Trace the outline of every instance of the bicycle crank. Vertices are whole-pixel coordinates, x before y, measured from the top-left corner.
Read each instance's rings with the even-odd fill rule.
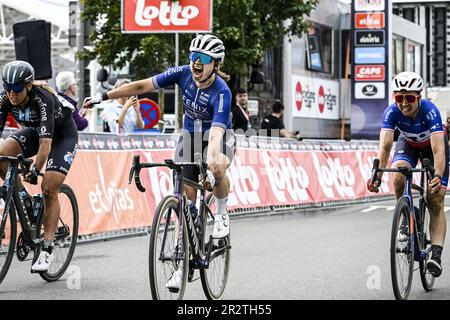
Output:
[[[16,246],[16,254],[19,261],[25,261],[31,249],[25,242],[24,235],[23,237],[23,232],[21,232],[18,238]]]

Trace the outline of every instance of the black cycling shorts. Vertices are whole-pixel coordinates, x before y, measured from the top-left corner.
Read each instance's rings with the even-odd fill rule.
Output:
[[[69,118],[64,128],[64,132],[59,132],[53,135],[51,150],[47,162],[46,171],[55,171],[67,175],[72,164],[78,147],[78,133],[73,120]],[[29,127],[11,134],[10,137],[19,143],[22,149],[23,156],[27,158],[35,156],[38,153],[40,140],[38,128]]]
[[[394,163],[397,161],[405,161],[410,164],[411,168],[415,168],[420,158],[421,162],[425,157],[429,159],[432,166],[434,166],[434,158],[432,149],[431,145],[425,148],[421,148],[415,147],[408,143],[404,137],[400,136],[397,142],[394,157],[392,163]],[[443,186],[447,187],[448,183],[449,173],[449,164],[450,166],[449,152],[448,139],[445,134],[445,153],[446,157],[445,162],[446,164],[441,183]]]
[[[194,155],[199,152],[205,162],[207,158],[208,137],[200,133],[190,133],[185,131],[180,138],[177,145],[175,153],[175,161],[195,162]],[[233,161],[236,149],[236,139],[233,130],[227,130],[222,140],[222,146],[221,153],[225,155],[230,160],[230,164]],[[198,168],[192,167],[185,167],[183,170],[183,177],[191,180],[198,183],[198,177],[200,173]]]

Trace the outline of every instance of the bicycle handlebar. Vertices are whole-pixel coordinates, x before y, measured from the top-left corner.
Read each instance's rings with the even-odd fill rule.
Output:
[[[379,159],[374,159],[373,164],[371,182],[371,184],[373,184],[377,178],[377,174],[380,172],[392,172],[401,173],[405,175],[416,172],[426,172],[428,176],[428,179],[431,180],[434,176],[435,172],[435,168],[432,167],[430,161],[427,157],[422,160],[422,165],[423,167],[418,169],[414,169],[407,167],[389,168],[384,168],[380,169],[379,166]]]
[[[0,161],[6,161],[14,163],[17,162],[19,168],[19,172],[24,178],[30,171],[31,166],[34,160],[26,158],[21,154],[20,154],[16,156],[18,157],[8,156],[2,156],[0,157]],[[42,172],[38,175],[43,176]]]
[[[198,167],[203,180],[206,175],[207,165],[205,161],[187,162],[182,161],[180,162],[176,162],[171,159],[164,160],[164,163],[140,163],[140,155],[135,155],[133,159],[132,168],[131,166],[128,182],[130,185],[134,175],[136,185],[139,191],[145,192],[146,190],[142,183],[140,179],[140,170],[143,168],[167,167],[173,170],[180,170],[186,166]],[[197,154],[193,157],[196,158]]]

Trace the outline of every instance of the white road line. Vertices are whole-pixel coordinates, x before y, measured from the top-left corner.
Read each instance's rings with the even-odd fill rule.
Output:
[[[395,208],[395,206],[371,206],[367,208],[360,211],[361,213],[365,213],[372,212],[378,210],[383,210],[383,209],[387,211],[393,211]],[[446,212],[450,211],[450,207],[444,207],[444,212]]]

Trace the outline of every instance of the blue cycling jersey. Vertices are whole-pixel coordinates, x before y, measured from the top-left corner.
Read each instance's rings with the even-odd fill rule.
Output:
[[[153,84],[156,88],[164,87],[172,85],[176,83],[180,86],[184,113],[184,129],[190,132],[205,132],[213,126],[217,126],[226,129],[232,129],[231,98],[231,93],[227,85],[223,79],[217,76],[214,82],[207,88],[199,89],[192,78],[192,74],[189,65],[182,66],[171,68],[164,72],[152,78]]]
[[[421,99],[418,114],[414,120],[403,115],[395,103],[391,104],[384,112],[383,119],[382,130],[390,130],[394,131],[397,127],[408,144],[420,148],[430,146],[430,135],[437,133],[444,133],[444,130],[439,110],[432,102],[426,99]]]

